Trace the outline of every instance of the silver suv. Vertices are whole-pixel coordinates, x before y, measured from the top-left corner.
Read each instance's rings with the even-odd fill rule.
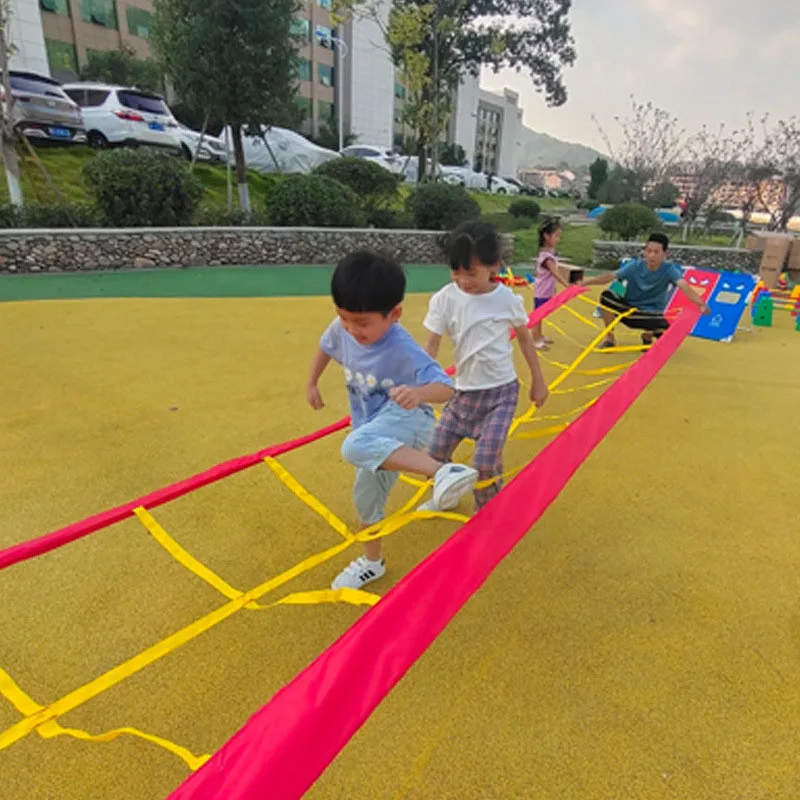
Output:
[[[10,71],[11,90],[14,100],[12,117],[15,129],[29,138],[69,144],[84,143],[86,138],[83,120],[80,108],[62,89],[59,83],[51,78],[28,72]]]

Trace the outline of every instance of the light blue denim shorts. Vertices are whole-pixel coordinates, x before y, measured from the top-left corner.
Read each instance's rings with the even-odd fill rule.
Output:
[[[406,410],[390,400],[373,419],[351,432],[343,442],[341,452],[343,459],[355,466],[357,471],[353,492],[353,499],[361,522],[367,526],[383,519],[386,503],[390,492],[400,473],[381,470],[380,465],[400,447],[407,446],[426,452],[435,424],[435,419],[429,406]]]

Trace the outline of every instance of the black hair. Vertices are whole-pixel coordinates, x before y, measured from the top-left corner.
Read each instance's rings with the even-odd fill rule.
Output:
[[[546,219],[540,226],[538,232],[539,246],[540,248],[544,246],[545,242],[545,237],[554,233],[561,228],[561,222],[559,218],[555,217]]]
[[[491,224],[480,220],[470,220],[461,224],[450,233],[447,243],[448,258],[451,270],[470,269],[472,262],[476,257],[481,264],[487,266],[495,266],[501,259],[501,242],[496,230]]]
[[[406,285],[406,276],[400,264],[390,257],[369,251],[357,251],[348,255],[337,264],[331,279],[331,295],[336,306],[352,313],[380,313],[386,316],[403,301]]]
[[[659,244],[661,244],[665,252],[669,249],[669,239],[667,235],[659,232],[654,232],[649,235],[647,242],[653,242]]]

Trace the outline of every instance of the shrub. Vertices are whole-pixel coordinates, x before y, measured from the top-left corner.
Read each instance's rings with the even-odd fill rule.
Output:
[[[599,218],[598,224],[603,231],[609,234],[615,235],[625,241],[632,240],[641,235],[660,227],[660,219],[654,211],[645,206],[633,203],[624,203],[606,210]]]
[[[398,212],[392,209],[382,208],[370,209],[365,213],[366,223],[368,226],[376,229],[410,229],[414,227],[413,221],[408,213],[404,212]]]
[[[144,149],[120,149],[99,153],[83,166],[84,179],[105,220],[111,226],[128,227],[173,226],[190,224],[202,194],[202,186],[181,159]]]
[[[362,158],[345,157],[331,160],[314,169],[314,174],[325,176],[338,181],[353,190],[365,210],[384,208],[395,198],[402,176],[393,174],[378,164]]]
[[[271,224],[290,227],[357,227],[361,221],[357,197],[350,188],[327,176],[315,174],[292,174],[282,179],[268,195],[266,206],[267,214]]]
[[[601,204],[596,200],[588,198],[586,199],[579,199],[577,203],[577,208],[591,212]]]
[[[497,213],[483,214],[482,219],[492,224],[500,233],[510,233],[531,228],[535,222],[533,218],[525,216],[512,216],[510,213],[498,212]]]
[[[541,209],[539,204],[534,200],[527,198],[521,198],[511,202],[508,208],[508,213],[514,217],[526,217],[532,220],[536,220],[540,213]]]
[[[87,204],[63,205],[54,205],[31,202],[22,207],[18,207],[8,204],[0,207],[0,228],[90,228],[97,227],[101,224],[100,214],[96,208]]]
[[[478,204],[463,187],[444,183],[431,183],[421,185],[414,190],[406,200],[406,209],[412,214],[417,229],[434,230],[449,230],[466,220],[480,217],[480,208]]]

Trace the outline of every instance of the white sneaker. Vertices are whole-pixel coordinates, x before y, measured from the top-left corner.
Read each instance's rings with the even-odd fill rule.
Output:
[[[334,590],[345,588],[360,589],[367,584],[382,578],[386,573],[385,560],[372,561],[362,556],[349,564],[334,580],[330,586]]]
[[[442,466],[437,472],[434,478],[433,499],[420,506],[418,510],[426,511],[443,511],[455,508],[463,497],[472,491],[478,479],[478,473],[474,468],[459,464],[448,463]]]

